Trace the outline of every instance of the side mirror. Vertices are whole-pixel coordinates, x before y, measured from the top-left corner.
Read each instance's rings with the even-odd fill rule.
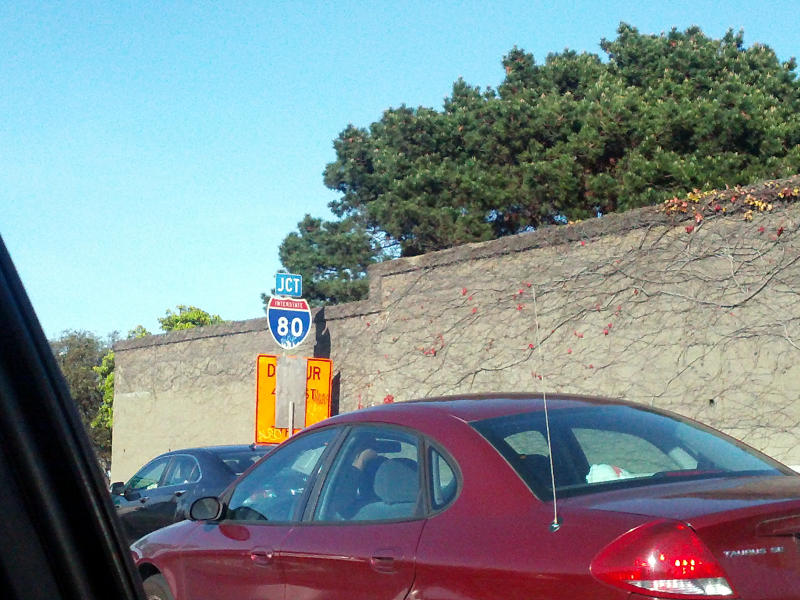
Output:
[[[208,521],[218,519],[221,515],[223,506],[217,497],[204,497],[195,501],[191,506],[189,515],[191,520],[200,521]]]
[[[110,492],[112,496],[119,496],[124,495],[125,489],[125,484],[122,482],[115,482],[111,484]]]
[[[137,491],[125,488],[123,496],[128,500],[131,501],[141,498],[141,493]]]

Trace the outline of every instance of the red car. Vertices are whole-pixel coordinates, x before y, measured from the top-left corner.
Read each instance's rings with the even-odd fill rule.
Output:
[[[630,403],[573,396],[547,396],[547,413],[541,396],[506,394],[397,403],[341,415],[311,427],[287,441],[239,478],[218,498],[199,499],[191,508],[192,519],[152,533],[131,546],[149,598],[187,600],[317,600],[476,600],[704,598],[800,599],[800,479],[792,470],[728,437],[682,417]]]

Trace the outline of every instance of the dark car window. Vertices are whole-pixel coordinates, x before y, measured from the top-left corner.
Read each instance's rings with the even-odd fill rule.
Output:
[[[161,486],[179,485],[191,483],[195,483],[200,480],[201,474],[200,466],[197,461],[193,456],[185,455],[175,455],[172,458]]]
[[[713,477],[732,474],[779,474],[782,467],[770,459],[743,448],[734,441],[703,426],[656,412],[621,405],[602,405],[550,412],[550,424],[556,487],[559,494],[584,493],[610,486],[621,487],[674,480],[683,477]],[[537,496],[543,498],[551,496],[550,458],[546,443],[546,429],[544,412],[537,412],[506,416],[477,422],[472,424],[508,461]]]
[[[237,476],[241,474],[256,462],[266,453],[267,449],[256,447],[255,450],[248,449],[242,450],[238,450],[220,451],[216,453],[217,456],[229,470]]]
[[[403,431],[382,427],[355,427],[350,433],[341,448],[320,493],[320,499],[314,515],[314,521],[360,521],[391,520],[411,518],[418,514],[420,493],[419,458],[419,441],[417,437]]]
[[[260,521],[287,522],[293,519],[303,497],[306,489],[317,469],[324,452],[339,430],[335,428],[328,428],[315,432],[309,433],[277,449],[244,478],[235,489],[228,504],[225,520],[244,521]]]
[[[531,455],[537,454],[548,455],[549,453],[545,435],[536,430],[527,430],[512,434],[506,437],[505,440],[518,454]]]
[[[137,491],[152,489],[157,488],[166,467],[169,461],[169,457],[165,457],[153,461],[142,468],[130,479],[126,487],[130,490]]]

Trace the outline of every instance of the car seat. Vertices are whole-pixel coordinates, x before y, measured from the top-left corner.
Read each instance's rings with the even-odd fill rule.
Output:
[[[420,487],[417,463],[411,459],[403,458],[393,458],[385,461],[379,466],[375,474],[374,491],[379,500],[363,506],[354,516],[352,520],[389,520],[410,517],[416,513]]]

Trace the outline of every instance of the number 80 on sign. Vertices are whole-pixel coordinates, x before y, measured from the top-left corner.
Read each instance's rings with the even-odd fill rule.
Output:
[[[284,349],[291,349],[304,341],[310,331],[311,315],[307,302],[303,299],[276,298],[272,296],[267,307],[267,315],[270,332],[277,343]]]

